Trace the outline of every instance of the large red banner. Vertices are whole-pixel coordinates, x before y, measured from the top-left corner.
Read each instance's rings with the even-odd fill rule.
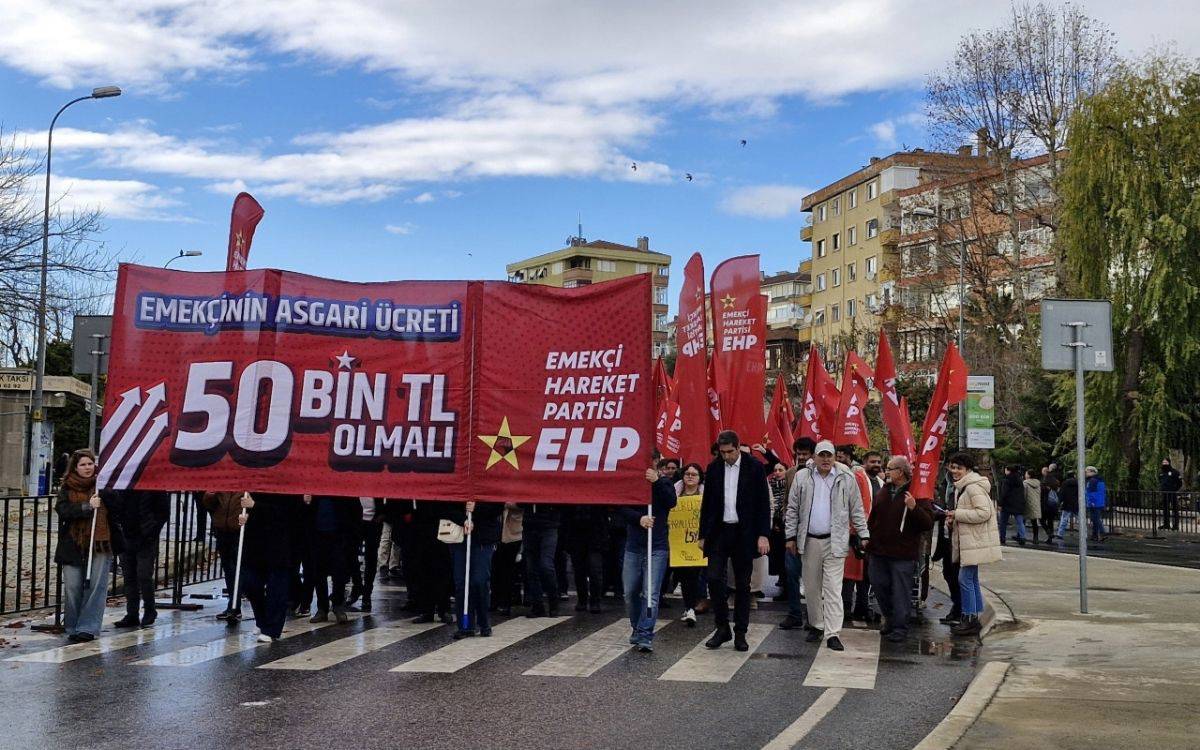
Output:
[[[645,473],[653,448],[653,395],[650,381],[650,280],[646,275],[572,290],[497,282],[433,281],[350,283],[273,270],[196,274],[123,264],[117,284],[112,347],[98,483],[104,488],[239,490],[456,500],[645,503]]]
[[[932,499],[947,431],[949,408],[966,398],[968,370],[955,344],[949,343],[938,373],[935,389],[924,423],[921,437],[922,447],[915,463],[911,491],[914,497],[921,499]]]
[[[680,456],[685,461],[699,461],[705,464],[710,455],[711,436],[709,426],[710,419],[707,374],[706,322],[703,261],[699,253],[695,253],[686,264],[680,293],[676,333],[677,353],[675,368],[675,397],[680,409],[681,428],[680,437]]]
[[[749,255],[726,260],[714,270],[711,282],[715,372],[724,428],[735,430],[744,441],[760,440],[765,431],[764,403],[765,389],[765,371],[766,305],[760,291],[759,256]]]

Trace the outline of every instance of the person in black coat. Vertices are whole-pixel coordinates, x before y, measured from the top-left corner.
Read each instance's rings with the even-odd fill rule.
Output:
[[[563,531],[566,535],[576,584],[577,600],[575,610],[581,612],[590,610],[593,614],[602,612],[604,557],[609,545],[609,513],[607,507],[602,505],[581,505],[563,508]]]
[[[419,615],[411,621],[418,624],[433,622],[436,617],[446,624],[452,622],[450,604],[452,564],[449,546],[438,539],[438,529],[442,518],[448,513],[449,505],[442,501],[413,500],[410,534],[405,540],[404,564],[409,592],[409,602],[414,603]]]
[[[120,556],[126,600],[126,616],[113,625],[118,628],[149,627],[155,622],[157,615],[155,605],[155,563],[157,556],[160,531],[170,517],[170,495],[164,491],[138,490],[123,490],[110,492],[111,519],[122,539],[123,551]],[[139,622],[139,599],[143,604],[143,614]]]
[[[526,565],[527,596],[529,606],[528,617],[557,616],[559,603],[556,558],[561,520],[561,510],[558,505],[543,503],[523,503],[523,527],[522,552]]]
[[[1020,545],[1024,546],[1026,542],[1026,533],[1024,516],[1025,510],[1025,501],[1023,479],[1024,473],[1022,468],[1018,466],[1007,466],[1000,487],[1000,513],[999,522],[1000,544],[1004,545],[1006,541],[1008,522],[1012,517],[1015,521],[1017,540]]]
[[[716,648],[733,638],[738,651],[749,650],[745,635],[748,629],[750,604],[750,580],[754,558],[769,553],[770,515],[770,495],[764,465],[742,451],[737,434],[729,430],[720,432],[717,439],[718,457],[706,470],[700,517],[699,545],[709,559],[707,573],[716,627],[714,634],[706,643],[707,648]],[[726,588],[726,569],[731,562],[733,567],[735,586],[735,606],[733,634],[730,630]]]
[[[1178,530],[1179,524],[1179,507],[1178,494],[1183,484],[1181,476],[1178,470],[1174,469],[1169,458],[1164,458],[1161,464],[1160,475],[1160,489],[1162,501],[1162,525],[1158,528],[1165,529]]]
[[[1070,522],[1078,517],[1079,509],[1079,487],[1077,477],[1069,475],[1062,483],[1059,491],[1060,517],[1056,535],[1057,539],[1062,540]]]
[[[312,582],[315,586],[317,609],[309,620],[312,624],[327,621],[332,604],[332,613],[339,624],[348,623],[349,619],[346,609],[346,587],[350,580],[349,560],[358,538],[358,527],[361,522],[362,507],[358,497],[313,496],[312,503],[314,510],[313,520],[315,532],[313,549],[314,571]],[[332,577],[332,590],[327,581]]]
[[[272,642],[279,639],[287,616],[293,548],[290,530],[293,518],[300,513],[301,502],[299,496],[264,493],[243,494],[241,505],[245,512],[239,518],[239,524],[245,525],[240,585],[253,611],[261,642]]]
[[[489,616],[492,557],[501,537],[504,503],[488,502],[467,502],[463,504],[447,504],[442,517],[463,527],[467,536],[463,542],[449,545],[452,558],[457,628],[453,638],[458,639],[475,636],[488,637],[492,635]],[[471,562],[468,603],[469,609],[464,617],[463,604],[466,584],[466,559],[468,542],[470,546]]]

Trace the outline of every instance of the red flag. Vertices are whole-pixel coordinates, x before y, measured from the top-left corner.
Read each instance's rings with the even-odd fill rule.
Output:
[[[717,435],[723,427],[724,423],[721,402],[721,397],[716,385],[715,360],[710,359],[706,373],[706,385],[709,433],[709,451],[711,455],[711,446],[716,440]]]
[[[713,271],[711,282],[715,372],[717,390],[720,397],[724,426],[735,431],[745,439],[753,439],[764,434],[765,356],[766,327],[765,322],[766,304],[760,290],[759,255],[747,255],[726,260]]]
[[[679,405],[682,424],[680,436],[680,456],[686,461],[708,462],[712,440],[709,406],[705,302],[705,277],[701,255],[695,252],[684,268],[683,286],[680,293],[676,333],[677,355],[675,370],[675,398]]]
[[[245,270],[254,233],[257,225],[265,213],[260,204],[248,193],[242,192],[236,196],[231,214],[231,218],[226,271],[238,271]]]
[[[901,402],[896,387],[896,373],[893,355],[886,335],[881,328],[879,336],[878,356],[876,362],[874,384],[881,396],[881,406],[882,418],[888,436],[890,453],[907,457],[911,462],[914,458],[914,450],[911,425],[901,410]]]
[[[814,346],[810,348],[804,394],[797,433],[801,437],[807,437],[819,442],[824,433],[822,416],[824,407],[824,397],[826,385],[832,385],[830,377],[825,369],[818,349]]]
[[[841,396],[835,426],[831,438],[835,445],[857,445],[865,448],[869,447],[869,438],[864,418],[864,409],[867,401],[868,391],[867,381],[871,376],[871,370],[856,352],[851,351],[846,354],[845,366],[842,379]]]
[[[787,466],[791,466],[794,462],[792,447],[794,440],[791,426],[794,419],[786,385],[781,373],[776,380],[769,416],[767,422],[767,438],[768,446]]]
[[[674,383],[670,375],[667,371],[661,356],[656,358],[654,368],[654,387],[655,403],[658,404],[664,400],[669,399],[674,395]]]
[[[947,417],[949,408],[965,399],[968,370],[955,345],[951,343],[948,347],[940,367],[935,390],[922,430],[922,446],[915,465],[911,493],[919,499],[932,499],[935,479],[939,467],[948,424]]]

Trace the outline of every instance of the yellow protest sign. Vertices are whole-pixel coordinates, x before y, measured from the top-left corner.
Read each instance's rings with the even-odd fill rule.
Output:
[[[700,521],[701,495],[685,495],[678,498],[676,506],[671,510],[668,519],[668,534],[670,549],[670,567],[697,567],[707,565],[707,561],[698,544]]]

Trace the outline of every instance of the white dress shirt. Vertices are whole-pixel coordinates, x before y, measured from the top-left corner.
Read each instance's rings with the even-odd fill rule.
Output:
[[[739,452],[737,460],[731,465],[726,463],[724,467],[724,506],[723,521],[727,523],[737,523],[739,519],[737,514],[736,505],[738,482],[742,457]]]
[[[836,472],[832,470],[823,478],[815,467],[812,472],[814,486],[813,497],[808,526],[808,533],[814,535],[827,535],[831,533],[831,490],[836,477]]]

